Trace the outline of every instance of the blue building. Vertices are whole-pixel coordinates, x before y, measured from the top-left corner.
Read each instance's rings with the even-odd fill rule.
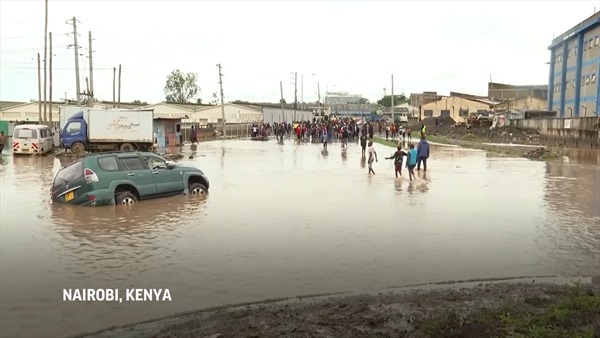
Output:
[[[593,15],[566,32],[554,39],[548,48],[551,52],[549,77],[548,110],[557,111],[559,117],[575,117],[598,116],[600,109],[598,98],[600,94],[600,86],[598,86],[598,77],[600,73],[600,12]]]

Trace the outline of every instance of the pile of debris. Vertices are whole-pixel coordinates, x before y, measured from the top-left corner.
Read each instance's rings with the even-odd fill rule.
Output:
[[[557,159],[559,156],[555,154],[549,150],[548,150],[544,148],[540,148],[532,150],[526,153],[525,156],[526,157],[533,160],[546,160]]]

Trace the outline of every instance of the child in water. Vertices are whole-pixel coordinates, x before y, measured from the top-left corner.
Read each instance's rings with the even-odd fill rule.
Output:
[[[417,161],[417,151],[414,147],[414,144],[411,143],[409,146],[409,150],[407,154],[407,163],[406,167],[408,168],[409,173],[409,177],[411,181],[415,178],[414,169],[416,167]]]
[[[401,145],[398,145],[397,150],[391,157],[386,157],[386,159],[394,159],[395,171],[395,175],[397,179],[400,174],[401,177],[402,173],[401,170],[402,172],[403,157],[408,155],[407,154],[407,153],[403,151]]]

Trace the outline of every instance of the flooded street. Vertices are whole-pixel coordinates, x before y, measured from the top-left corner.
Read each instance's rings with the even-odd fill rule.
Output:
[[[453,147],[433,146],[428,171],[413,182],[393,178],[393,162],[383,158],[394,153],[392,148],[374,144],[380,160],[373,165],[377,175],[369,177],[358,146],[352,143],[344,157],[337,143],[330,145],[328,156],[322,155],[320,145],[239,140],[200,143],[193,159],[186,157],[180,162],[201,168],[211,180],[210,194],[205,200],[183,196],[142,202],[129,209],[118,207],[81,208],[50,205],[49,187],[62,162],[52,157],[18,158],[3,154],[0,169],[1,202],[0,255],[0,337],[53,337],[80,333],[207,307],[272,298],[343,291],[356,291],[447,280],[542,275],[588,275],[600,273],[600,178],[597,155],[569,156],[569,163],[544,163],[524,159],[488,157],[484,152]],[[105,303],[62,302],[62,288],[132,288],[170,288],[173,302]]]

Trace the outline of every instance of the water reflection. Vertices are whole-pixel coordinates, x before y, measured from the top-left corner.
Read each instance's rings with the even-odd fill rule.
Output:
[[[272,142],[218,141],[198,144],[197,156],[182,158],[181,164],[201,167],[211,179],[211,194],[203,201],[183,196],[141,202],[132,208],[78,208],[49,205],[48,188],[57,169],[71,159],[31,158],[11,159],[0,172],[1,265],[0,337],[56,337],[216,305],[303,294],[383,288],[388,286],[445,280],[523,275],[598,274],[599,241],[598,166],[538,162],[518,159],[490,159],[482,152],[434,147],[427,172],[417,172],[417,180],[395,179],[391,162],[375,162],[376,176],[354,165],[342,166],[344,159],[322,153],[322,144],[306,144],[301,147],[289,142],[282,146]],[[177,300],[168,304],[115,305],[107,303],[65,304],[56,296],[63,287],[98,286],[111,287],[170,287]],[[351,164],[361,153],[360,147],[350,143],[348,150]],[[410,222],[398,222],[399,213],[409,215]],[[366,168],[366,157],[360,156],[360,167]]]
[[[360,159],[360,167],[364,169],[365,167],[366,169],[366,157],[363,153]]]

